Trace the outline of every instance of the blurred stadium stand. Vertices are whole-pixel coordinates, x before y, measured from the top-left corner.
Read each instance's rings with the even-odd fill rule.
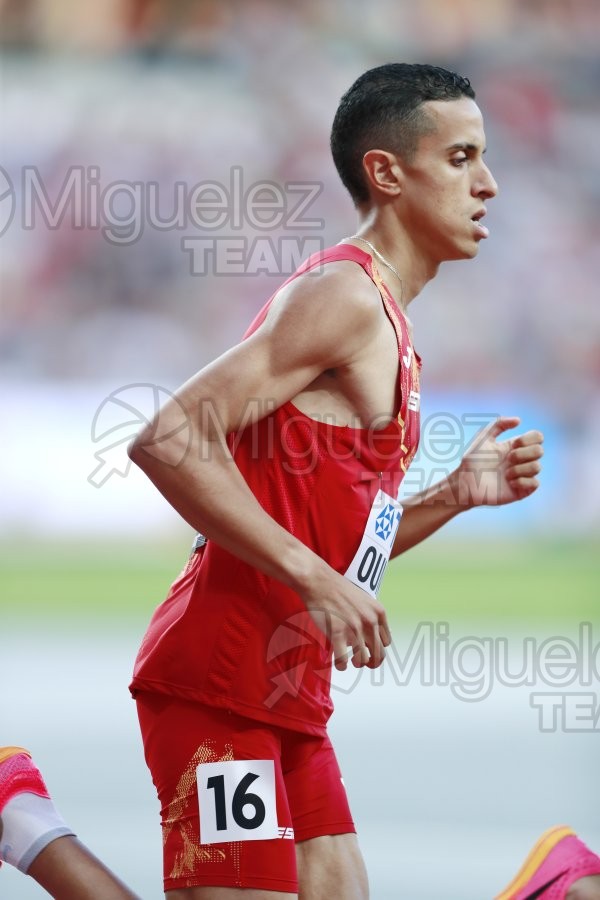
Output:
[[[260,305],[282,279],[281,273],[193,275],[181,238],[206,235],[191,223],[180,229],[156,229],[141,217],[136,237],[120,245],[109,242],[100,227],[81,227],[67,214],[51,228],[40,219],[28,230],[20,217],[23,167],[36,167],[50,199],[58,197],[70,167],[95,167],[102,188],[114,182],[156,182],[163,218],[173,209],[174,183],[230,182],[232,167],[242,167],[244,183],[320,181],[324,190],[309,212],[325,224],[302,233],[282,227],[268,233],[271,239],[312,237],[327,246],[353,231],[355,215],[329,159],[329,127],[340,95],[363,69],[388,61],[430,61],[470,76],[486,118],[489,163],[502,189],[488,210],[491,235],[475,263],[448,265],[411,310],[419,350],[424,358],[424,387],[429,409],[463,410],[524,414],[528,425],[541,421],[550,428],[550,489],[535,499],[538,527],[600,528],[600,398],[600,308],[597,285],[600,230],[600,4],[595,0],[386,0],[366,4],[348,0],[292,4],[270,0],[114,0],[90,6],[70,0],[3,0],[0,4],[2,87],[1,165],[15,188],[16,214],[10,221],[12,196],[0,197],[0,374],[2,394],[14,415],[2,428],[11,431],[11,470],[2,472],[4,512],[0,514],[0,535],[18,529],[94,528],[96,495],[69,520],[59,507],[49,525],[32,504],[15,519],[20,494],[43,495],[52,476],[48,459],[68,456],[67,434],[89,430],[101,397],[131,382],[152,382],[171,389],[238,338]],[[55,427],[41,461],[17,450],[20,445],[35,446],[40,398],[56,402]],[[115,527],[129,528],[132,503],[119,479],[121,500],[110,490]],[[82,495],[91,486],[65,471],[62,493]],[[210,237],[256,236],[261,230],[234,231],[227,225]],[[500,521],[532,528],[530,518],[512,515]],[[122,196],[115,214],[127,219],[127,200]]]

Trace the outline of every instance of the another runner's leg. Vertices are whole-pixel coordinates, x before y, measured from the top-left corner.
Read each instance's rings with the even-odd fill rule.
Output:
[[[31,876],[56,900],[137,900],[136,896],[79,842],[57,811],[39,771],[32,761],[29,752],[19,747],[0,747],[0,860],[10,863],[24,873]]]

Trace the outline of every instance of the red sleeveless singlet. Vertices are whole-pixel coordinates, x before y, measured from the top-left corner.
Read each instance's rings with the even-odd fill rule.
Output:
[[[243,716],[314,734],[323,734],[333,708],[330,696],[331,654],[326,640],[295,591],[255,569],[209,540],[191,559],[152,618],[136,660],[130,691],[154,691],[232,710]],[[387,314],[395,329],[399,356],[397,395],[401,400],[397,418],[380,430],[336,426],[307,417],[289,402],[228,438],[237,466],[267,513],[329,564],[372,595],[377,594],[402,511],[397,499],[400,483],[419,445],[419,358],[414,351],[406,319],[394,301],[369,254],[347,243],[313,255],[285,282],[328,262],[350,259],[360,265],[378,287]],[[244,337],[259,328],[276,293],[259,313]]]

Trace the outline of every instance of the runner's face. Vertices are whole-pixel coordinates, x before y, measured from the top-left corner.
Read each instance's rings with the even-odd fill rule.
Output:
[[[409,230],[424,253],[437,262],[448,260],[474,257],[478,251],[480,241],[488,236],[487,228],[477,221],[485,212],[484,202],[497,194],[497,185],[483,158],[485,139],[482,115],[477,105],[472,99],[464,97],[454,101],[431,101],[424,104],[426,112],[435,127],[419,139],[418,147],[409,163],[401,164],[406,176],[402,190],[402,216]]]

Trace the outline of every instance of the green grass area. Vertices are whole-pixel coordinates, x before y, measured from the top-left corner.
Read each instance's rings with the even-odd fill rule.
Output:
[[[449,617],[468,619],[483,619],[600,621],[600,556],[597,543],[553,542],[525,542],[518,544],[474,541],[455,545],[439,543],[432,548],[422,545],[393,562],[386,577],[383,599],[392,614],[407,618],[442,619]]]
[[[95,544],[82,543],[38,544],[33,547],[0,546],[0,593],[3,615],[13,620],[41,619],[49,621],[71,617],[74,622],[88,618],[114,620],[144,620],[165,596],[169,586],[186,562],[188,546],[183,541],[181,545]]]
[[[409,620],[478,619],[600,621],[600,567],[596,543],[566,541],[521,543],[431,541],[392,562],[385,577],[382,598],[392,618]],[[74,626],[81,620],[135,620],[142,627],[186,561],[187,548],[185,540],[177,545],[38,544],[0,545],[0,603],[3,621],[60,622],[69,616]]]

